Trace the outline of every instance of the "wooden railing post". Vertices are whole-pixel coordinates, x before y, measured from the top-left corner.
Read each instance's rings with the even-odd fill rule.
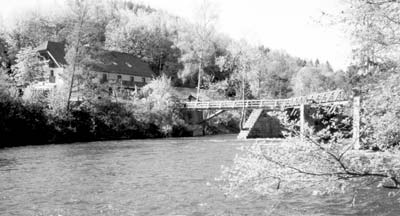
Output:
[[[353,148],[357,150],[361,148],[360,139],[360,124],[361,118],[360,114],[361,102],[361,96],[359,92],[358,91],[354,91],[353,104]]]
[[[303,140],[304,140],[305,136],[304,136],[306,131],[305,130],[306,121],[305,117],[306,113],[306,105],[303,103],[301,103],[300,106],[300,139]]]

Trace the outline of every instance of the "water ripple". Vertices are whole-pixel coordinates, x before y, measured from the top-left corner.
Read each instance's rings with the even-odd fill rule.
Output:
[[[230,165],[239,145],[245,144],[250,141],[239,141],[231,137],[223,137],[116,141],[98,142],[67,145],[32,146],[0,150],[0,215],[199,215],[361,215],[400,215],[399,204],[394,201],[389,202],[385,193],[375,193],[373,197],[367,194],[353,208],[349,196],[323,197],[316,197],[299,194],[288,194],[284,196],[272,197],[253,195],[236,199],[225,196],[213,180],[221,174],[221,165]]]

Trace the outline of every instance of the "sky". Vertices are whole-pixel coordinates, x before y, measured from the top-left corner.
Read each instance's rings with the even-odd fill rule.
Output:
[[[329,61],[336,70],[341,69],[346,69],[351,59],[351,49],[349,37],[340,28],[331,25],[321,24],[320,19],[323,12],[330,12],[341,9],[340,0],[222,0],[208,0],[215,6],[218,16],[217,29],[222,33],[226,34],[235,39],[245,39],[255,45],[263,45],[272,49],[283,50],[294,56],[312,60],[319,59],[320,62]],[[45,10],[55,11],[60,7],[62,0],[0,0],[0,16],[5,24],[11,15],[17,14],[22,15],[26,9]],[[188,19],[194,22],[196,9],[199,5],[201,0],[132,0],[135,2],[143,3],[155,8],[164,10],[172,14],[180,16]]]

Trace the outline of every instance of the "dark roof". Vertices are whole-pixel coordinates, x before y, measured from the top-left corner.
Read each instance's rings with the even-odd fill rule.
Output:
[[[155,75],[147,63],[132,55],[131,54],[114,51],[108,51],[105,50],[98,52],[96,56],[94,57],[96,62],[91,65],[94,71],[103,72],[132,75],[140,76],[145,77],[154,77]]]
[[[147,63],[136,57],[130,54],[114,51],[101,50],[94,56],[95,60],[90,65],[92,70],[99,72],[103,72],[121,74],[133,75],[145,77],[154,77],[155,75]],[[40,53],[45,51],[49,51],[54,58],[58,63],[62,65],[66,65],[67,63],[65,59],[65,44],[58,42],[47,41],[39,46],[36,50]]]
[[[44,51],[49,51],[54,58],[57,62],[58,64],[62,65],[66,65],[67,63],[64,57],[65,57],[65,43],[59,42],[58,42],[47,41],[43,43],[36,48],[39,53],[46,52]]]

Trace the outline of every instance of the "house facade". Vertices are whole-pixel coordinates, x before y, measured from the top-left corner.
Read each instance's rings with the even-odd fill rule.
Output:
[[[149,65],[138,58],[130,54],[114,51],[100,50],[94,58],[94,63],[90,64],[90,69],[95,75],[94,81],[101,83],[111,82],[114,83],[120,83],[123,88],[133,90],[139,89],[151,81],[156,76],[149,66]],[[48,82],[42,83],[43,88],[50,88],[60,84],[63,82],[62,76],[67,63],[65,59],[65,43],[47,41],[35,49],[44,59],[48,60],[48,68],[44,68],[49,72]]]

